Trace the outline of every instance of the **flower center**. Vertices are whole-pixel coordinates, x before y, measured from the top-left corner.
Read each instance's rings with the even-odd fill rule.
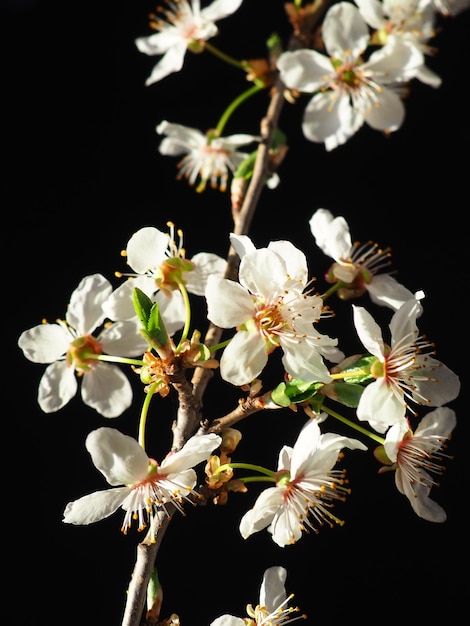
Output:
[[[100,355],[104,352],[101,345],[92,335],[85,335],[75,339],[70,345],[66,355],[66,362],[68,367],[74,367],[80,373],[88,372],[92,369],[93,365],[96,365],[96,360],[92,355]]]

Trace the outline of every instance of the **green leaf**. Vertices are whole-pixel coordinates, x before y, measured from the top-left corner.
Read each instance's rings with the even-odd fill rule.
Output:
[[[326,384],[322,389],[322,394],[348,407],[357,408],[361,396],[364,390],[364,387],[358,384],[352,383],[348,379],[344,381],[336,381]]]
[[[134,308],[139,319],[145,329],[147,329],[147,324],[153,304],[152,300],[141,290],[138,288],[134,288],[133,296],[133,300]]]
[[[151,344],[158,348],[158,347],[162,347],[167,345],[169,341],[169,337],[167,331],[160,313],[158,304],[154,303],[151,309],[147,325],[147,334],[151,340]]]
[[[274,402],[280,406],[288,407],[291,404],[299,403],[309,399],[316,394],[318,390],[324,386],[324,383],[318,382],[306,382],[299,379],[293,379],[289,381],[281,383],[271,392],[271,397]]]
[[[153,302],[141,289],[135,287],[133,295],[133,301],[135,310],[143,326],[142,333],[149,344],[157,348],[162,347],[167,345],[169,341],[169,337],[159,310],[158,304]]]

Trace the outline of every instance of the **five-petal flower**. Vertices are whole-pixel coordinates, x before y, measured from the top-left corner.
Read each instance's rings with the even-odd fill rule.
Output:
[[[442,363],[429,355],[434,347],[425,337],[419,335],[416,320],[422,313],[422,305],[416,297],[403,304],[394,314],[389,325],[391,336],[390,346],[385,343],[379,326],[364,308],[353,305],[355,327],[361,341],[370,354],[378,358],[370,368],[375,380],[366,386],[361,396],[357,410],[358,420],[367,421],[377,431],[383,433],[388,427],[401,422],[411,401],[417,404],[439,407],[455,399],[460,391],[460,381],[457,375]]]
[[[282,53],[277,61],[280,76],[286,87],[301,92],[314,94],[305,108],[302,126],[305,137],[314,142],[324,143],[327,150],[331,150],[344,143],[366,123],[375,130],[390,132],[396,131],[402,124],[405,116],[405,109],[400,96],[393,88],[396,84],[403,84],[415,77],[424,64],[423,54],[413,43],[394,35],[389,36],[385,45],[371,54],[366,62],[363,57],[369,43],[369,29],[357,7],[348,2],[339,2],[328,10],[323,23],[322,33],[328,57],[312,49],[301,49]]]
[[[92,334],[104,323],[106,316],[103,306],[112,292],[112,286],[100,273],[84,277],[71,296],[65,318],[53,324],[41,324],[23,332],[17,342],[27,359],[37,363],[49,364],[39,383],[38,402],[42,410],[47,413],[58,411],[74,397],[78,390],[77,373],[81,378],[81,394],[83,402],[105,417],[112,418],[120,416],[132,403],[132,388],[126,376],[117,366],[96,359],[96,355],[105,354],[124,357],[141,356],[147,346],[134,321],[122,321],[105,325],[96,337]]]
[[[350,490],[344,486],[344,470],[333,470],[342,448],[368,450],[363,443],[355,439],[331,433],[321,434],[320,427],[315,419],[308,421],[301,431],[294,447],[284,446],[279,453],[276,486],[268,488],[261,492],[254,505],[243,517],[240,523],[240,531],[244,539],[267,527],[275,543],[281,547],[297,542],[304,530],[318,532],[318,527],[325,523],[331,525],[344,523],[332,513],[331,509],[335,501],[343,501]]]
[[[208,458],[212,451],[220,445],[221,437],[214,434],[194,436],[178,451],[167,455],[161,464],[147,456],[146,452],[135,439],[115,429],[103,427],[91,432],[86,438],[86,447],[96,468],[103,474],[107,481],[113,488],[92,493],[68,504],[65,509],[63,521],[70,524],[87,525],[109,517],[121,506],[125,512],[122,530],[125,534],[131,526],[133,519],[138,520],[139,530],[146,528],[153,518],[155,509],[173,503],[178,510],[183,512],[182,504],[184,500],[189,500],[198,477],[193,467]]]
[[[447,407],[441,407],[430,412],[422,418],[414,432],[414,434],[406,418],[393,426],[387,431],[384,444],[385,453],[392,463],[390,467],[385,466],[382,470],[395,469],[395,480],[398,491],[407,497],[413,509],[418,516],[432,522],[444,522],[447,517],[445,510],[428,496],[432,487],[438,485],[432,475],[440,475],[443,471],[443,450],[456,424],[455,412]]]
[[[199,0],[166,0],[169,7],[165,12],[165,19],[161,19],[154,15],[150,26],[159,32],[147,37],[139,37],[135,42],[139,51],[148,55],[163,55],[152,71],[145,84],[150,85],[159,81],[174,72],[178,72],[182,69],[187,49],[192,49],[197,52],[203,49],[204,42],[217,35],[218,31],[215,21],[226,17],[232,14],[240,7],[242,0],[214,0],[210,5],[201,9]]]
[[[384,267],[390,266],[390,252],[386,249],[381,249],[374,243],[361,244],[352,242],[349,227],[343,216],[334,217],[327,209],[318,209],[312,216],[309,222],[310,228],[316,243],[325,254],[333,258],[335,262],[326,274],[326,281],[333,283],[339,282],[344,283],[338,290],[339,297],[346,299],[360,296],[367,291],[374,303],[397,310],[405,302],[413,298],[413,294],[409,290],[399,283],[388,273],[380,273]]]
[[[182,243],[182,232],[178,232],[180,239],[179,244],[174,240],[174,225],[170,223],[170,233],[164,233],[155,227],[143,227],[133,234],[127,244],[126,253],[127,263],[134,273],[128,275],[129,279],[117,288],[106,301],[105,308],[107,314],[111,319],[126,320],[136,320],[132,294],[135,288],[142,290],[149,298],[158,303],[168,334],[171,336],[183,327],[186,319],[186,312],[183,297],[174,278],[176,276],[183,282],[187,291],[195,295],[203,296],[209,275],[224,275],[227,262],[216,254],[203,252],[195,254],[191,260],[185,258],[186,253]]]
[[[282,361],[286,370],[292,377],[307,381],[331,382],[331,378],[322,356],[339,361],[343,355],[336,348],[337,340],[320,334],[313,325],[322,316],[323,304],[322,297],[308,293],[307,266],[305,255],[289,242],[273,242],[266,248],[256,249],[248,237],[232,238],[233,243],[242,254],[239,270],[239,283],[217,276],[210,276],[207,283],[206,294],[209,321],[222,328],[237,328],[237,332],[225,348],[220,361],[221,376],[227,381],[238,386],[250,383],[261,373],[267,363],[269,354],[279,347],[284,351]],[[247,252],[240,251],[245,247]]]
[[[160,144],[159,149],[161,154],[171,156],[185,155],[178,165],[178,178],[186,178],[190,185],[194,185],[199,178],[199,183],[196,189],[199,192],[204,191],[208,182],[213,189],[218,188],[222,191],[226,191],[229,175],[235,172],[241,163],[249,157],[249,152],[239,152],[238,148],[260,141],[261,137],[243,133],[231,135],[226,137],[218,136],[214,131],[204,134],[197,129],[164,121],[157,126],[157,133],[167,135]]]

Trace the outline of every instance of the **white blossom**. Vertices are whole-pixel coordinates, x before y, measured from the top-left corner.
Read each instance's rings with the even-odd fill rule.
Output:
[[[17,342],[27,359],[37,363],[49,364],[39,383],[38,402],[42,410],[47,413],[55,412],[62,408],[76,395],[78,388],[77,373],[81,381],[81,395],[83,402],[105,417],[112,418],[120,416],[132,403],[132,389],[128,379],[118,366],[98,360],[94,357],[101,354],[129,357],[141,355],[146,348],[146,344],[138,331],[137,325],[131,321],[121,321],[107,324],[95,337],[93,333],[102,325],[106,317],[103,306],[112,291],[112,286],[100,273],[84,277],[72,294],[64,320],[59,320],[55,323],[43,323],[23,332]]]
[[[405,115],[403,102],[394,88],[415,77],[425,61],[422,52],[406,39],[391,35],[384,46],[373,52],[365,62],[363,56],[369,44],[369,29],[357,7],[348,2],[340,2],[329,9],[325,17],[322,30],[327,56],[311,49],[301,49],[282,53],[277,61],[280,76],[287,88],[314,94],[305,108],[302,126],[305,137],[314,142],[324,143],[327,150],[331,150],[344,143],[366,123],[375,130],[390,132],[396,131],[402,125]]]
[[[446,455],[443,450],[456,424],[455,412],[447,407],[441,407],[430,412],[422,418],[414,432],[410,428],[408,420],[403,420],[391,427],[387,432],[385,439],[384,448],[387,456],[393,464],[391,469],[395,469],[395,480],[398,491],[407,497],[413,509],[418,516],[429,521],[441,523],[445,521],[447,517],[445,510],[428,496],[433,486],[438,486],[435,476],[440,476],[444,471],[443,460]]]
[[[153,518],[156,508],[162,507],[171,502],[183,513],[182,503],[192,495],[197,495],[192,491],[197,481],[197,475],[193,467],[208,458],[212,451],[220,445],[222,439],[217,435],[213,434],[194,436],[178,451],[167,455],[161,464],[147,456],[146,452],[135,439],[115,429],[103,427],[91,432],[86,438],[86,446],[94,464],[113,488],[92,493],[66,505],[63,521],[70,524],[85,525],[99,521],[113,514],[120,506],[125,512],[122,530],[126,534],[133,521],[137,519],[139,531],[147,527]]]
[[[348,224],[342,216],[334,217],[327,209],[318,209],[312,216],[309,222],[310,228],[316,243],[324,253],[334,259],[334,263],[327,274],[326,279],[330,282],[342,281],[346,284],[338,289],[338,295],[345,299],[361,295],[367,291],[374,303],[397,310],[405,302],[413,298],[413,294],[388,273],[381,273],[383,269],[390,265],[390,253],[388,249],[381,249],[374,243],[361,244],[357,242],[353,244]]]
[[[227,17],[233,13],[240,7],[242,0],[215,0],[206,7],[201,9],[199,0],[167,0],[168,7],[161,18],[154,16],[151,26],[158,32],[149,36],[137,38],[135,42],[139,51],[148,55],[163,55],[160,61],[156,64],[146,82],[147,86],[157,82],[174,72],[178,72],[182,69],[187,49],[198,51],[202,50],[204,42],[218,34],[218,29],[214,21]]]
[[[243,517],[240,523],[240,532],[245,539],[251,535],[267,527],[275,543],[281,547],[295,543],[299,540],[303,532],[318,531],[318,527],[324,524],[344,524],[331,512],[335,502],[344,500],[349,491],[345,486],[345,471],[333,469],[337,462],[340,451],[344,448],[367,450],[366,446],[358,440],[331,433],[322,434],[316,420],[309,420],[300,433],[294,447],[285,446],[281,449],[278,461],[276,486],[268,488],[261,492],[254,505]]]
[[[411,408],[411,403],[436,407],[440,407],[456,398],[460,391],[460,381],[457,375],[442,363],[431,356],[434,346],[423,336],[419,334],[416,321],[422,313],[422,305],[418,299],[414,298],[404,304],[393,316],[389,326],[391,337],[390,345],[385,343],[379,326],[364,308],[353,305],[354,323],[359,337],[367,351],[378,359],[371,367],[371,373],[375,379],[364,388],[357,409],[357,416],[359,420],[368,422],[376,430],[382,434],[388,427],[401,422],[405,416],[406,410]]]
[[[330,382],[331,378],[322,356],[339,361],[344,355],[336,348],[337,340],[320,334],[313,325],[322,315],[323,302],[320,296],[310,294],[308,288],[306,256],[289,242],[274,243],[266,248],[257,249],[251,244],[250,252],[242,256],[239,269],[239,283],[217,276],[210,276],[207,283],[206,296],[209,320],[221,328],[236,328],[237,332],[224,349],[220,362],[221,377],[235,385],[249,384],[261,373],[267,363],[269,354],[279,347],[283,350],[282,362],[287,372],[293,377],[308,381]]]

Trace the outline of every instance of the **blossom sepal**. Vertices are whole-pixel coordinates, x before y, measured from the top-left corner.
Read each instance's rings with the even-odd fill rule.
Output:
[[[359,401],[364,390],[364,387],[359,384],[351,382],[347,379],[343,381],[337,381],[324,385],[321,390],[321,394],[345,406],[352,408],[357,408]]]
[[[384,473],[384,472],[396,469],[396,464],[392,462],[386,453],[384,445],[380,445],[374,449],[373,454],[377,461],[383,465],[378,471],[380,473]]]
[[[139,288],[135,288],[133,294],[133,302],[136,313],[143,327],[141,333],[151,346],[158,350],[164,348],[169,345],[170,341],[169,336],[160,313],[158,303],[154,302]]]
[[[308,382],[298,379],[292,379],[288,381],[280,383],[271,393],[271,398],[275,404],[284,407],[303,402],[313,397],[325,384],[321,382]]]

